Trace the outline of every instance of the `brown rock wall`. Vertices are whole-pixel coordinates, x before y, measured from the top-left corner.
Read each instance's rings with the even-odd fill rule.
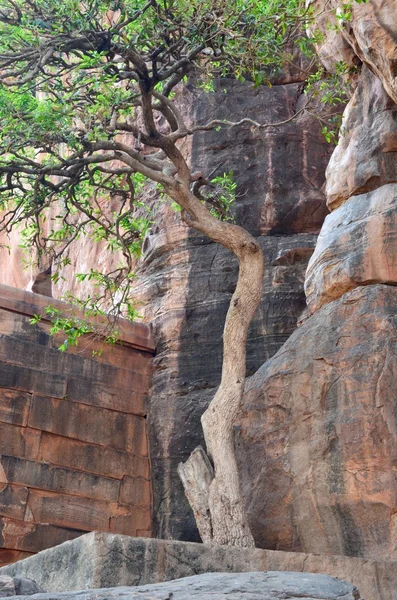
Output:
[[[0,285],[0,561],[18,559],[21,553],[36,552],[92,530],[151,535],[151,495],[146,418],[149,367],[154,344],[149,329],[139,324],[123,325],[123,345],[113,349],[104,345],[101,357],[92,357],[92,344],[82,341],[74,352],[63,354],[56,349],[57,341],[49,335],[49,323],[44,319],[34,327],[29,322],[34,313],[40,314],[48,302],[47,298]]]
[[[330,14],[324,13],[319,24],[326,34],[320,55],[330,70],[343,55],[349,64],[364,62],[354,94],[346,109],[340,139],[328,165],[326,190],[331,214],[326,218],[307,269],[305,285],[309,316],[272,359],[263,365],[247,384],[241,420],[236,437],[251,528],[259,545],[275,549],[367,557],[388,560],[396,557],[396,509],[397,505],[395,379],[397,299],[396,240],[397,159],[396,116],[397,112],[395,80],[397,15],[394,1],[372,0],[367,3],[353,3],[353,19],[344,23],[339,31],[328,29],[325,24]],[[342,2],[330,1],[328,8],[341,6]],[[320,0],[316,5],[323,8],[326,4]]]
[[[397,182],[397,105],[387,94],[380,80],[367,68],[363,67],[357,88],[344,113],[341,135],[337,146],[332,155],[327,168],[327,181],[326,185],[327,201],[330,210],[334,210],[351,196],[367,192],[389,183]]]
[[[346,292],[356,287],[372,283],[384,283],[394,285],[397,281],[397,184],[389,184],[376,189],[369,193],[350,197],[347,201],[328,216],[319,235],[315,251],[310,260],[306,275],[305,288],[309,310],[313,312],[324,304],[342,296]]]
[[[397,289],[386,285],[368,285],[344,294],[341,298],[322,307],[294,333],[275,356],[248,381],[238,437],[243,492],[246,498],[250,524],[258,546],[274,549],[369,557],[390,560],[396,556],[395,514],[397,503],[397,478],[395,469],[397,446],[395,375],[397,368],[396,357]]]

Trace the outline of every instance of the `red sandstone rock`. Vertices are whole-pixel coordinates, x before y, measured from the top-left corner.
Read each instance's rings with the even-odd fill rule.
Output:
[[[326,303],[340,297],[348,291],[356,287],[373,283],[385,283],[393,285],[397,283],[397,224],[396,220],[397,210],[397,184],[389,184],[363,195],[353,196],[328,216],[319,235],[315,251],[309,263],[306,275],[305,288],[309,310],[313,312]]]
[[[47,301],[43,297],[0,285],[0,549],[6,549],[11,560],[15,555],[11,551],[35,552],[73,538],[86,531],[97,530],[120,532],[128,531],[135,536],[138,530],[151,533],[151,500],[146,423],[146,404],[149,364],[153,343],[149,328],[143,325],[127,324],[120,328],[126,339],[126,346],[115,348],[115,354],[106,349],[100,358],[92,358],[90,345],[71,353],[59,353],[48,333],[49,325],[44,320],[34,327],[29,322],[34,312],[39,312]],[[58,303],[62,311],[67,308]]]
[[[332,211],[352,195],[360,194],[370,191],[388,183],[397,181],[397,105],[390,98],[384,89],[380,80],[365,67],[363,67],[357,88],[344,113],[342,129],[338,144],[332,155],[327,168],[327,181],[326,185],[327,201],[329,207]]]
[[[333,10],[341,12],[346,4],[340,0],[307,0],[307,4],[314,6],[319,17],[316,24],[312,28],[318,27],[325,37],[319,48],[320,57],[328,70],[333,71],[336,63],[342,60],[349,65],[356,63],[357,58],[365,63],[381,80],[390,97],[397,103],[397,44],[395,35],[397,19],[397,6],[394,0],[373,0],[363,3],[351,2],[352,12],[352,18],[344,20],[334,18]],[[335,31],[335,24],[339,29]]]
[[[42,433],[38,456],[38,460],[52,463],[56,465],[69,467],[75,469],[80,469],[87,472],[121,479],[126,475],[149,478],[149,462],[147,456],[137,456],[133,454],[93,444],[78,441],[47,433]]]
[[[26,552],[35,553],[41,550],[55,546],[65,541],[74,539],[86,533],[86,531],[45,524],[14,520],[9,518],[4,518],[0,517],[0,543],[9,553],[10,549],[16,551],[20,550]]]
[[[338,5],[338,0],[306,0],[306,5],[314,8],[317,16],[313,23],[309,24],[308,30],[308,34],[318,37],[319,30],[322,34],[323,38],[316,46],[317,53],[327,71],[331,73],[335,73],[337,63],[343,63],[352,68],[358,62],[356,54],[354,50],[346,39],[342,32],[338,27],[338,22],[333,12]]]
[[[32,553],[13,550],[4,549],[0,549],[0,566],[4,566],[17,561],[22,560],[32,555]]]
[[[248,381],[238,437],[240,466],[242,475],[242,490],[246,498],[250,524],[257,544],[264,548],[392,559],[397,555],[395,508],[397,504],[397,480],[395,468],[397,457],[397,433],[395,380],[397,371],[397,288],[385,285],[368,285],[344,294],[340,299],[326,305],[309,318],[289,339],[275,356],[270,360]]]
[[[121,494],[121,488],[125,483],[119,479],[99,476],[80,470],[61,467],[52,464],[4,455],[0,457],[0,483],[11,483],[30,488],[38,489],[84,497],[116,502],[120,499],[121,503],[138,505],[142,503],[135,502],[133,494],[137,495],[145,492],[144,497],[149,499],[144,506],[150,505],[150,480],[140,479],[135,485],[131,483],[128,493]],[[149,496],[145,493],[148,487]],[[130,480],[135,483],[135,477]],[[141,493],[141,484],[143,483]]]

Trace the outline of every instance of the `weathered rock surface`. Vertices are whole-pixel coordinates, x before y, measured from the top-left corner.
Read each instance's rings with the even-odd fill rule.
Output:
[[[360,61],[366,63],[382,82],[390,97],[397,103],[397,43],[396,36],[397,6],[394,0],[371,0],[367,2],[351,2],[352,19],[342,19],[342,12],[348,6],[340,0],[307,0],[307,5],[313,5],[318,15],[317,24],[313,25],[313,29],[319,28],[324,35],[324,39],[319,48],[319,54],[326,68],[331,71],[335,68],[336,63],[343,61],[349,65],[353,65]],[[340,18],[336,19],[334,15],[334,10],[339,11]]]
[[[1,575],[29,577],[38,581],[43,588],[51,592],[58,592],[120,586],[132,586],[156,583],[211,572],[225,572],[234,573],[260,571],[286,571],[324,574],[342,579],[358,587],[366,600],[394,600],[397,587],[397,562],[385,562],[342,556],[333,556],[209,545],[168,540],[134,538],[126,536],[94,532],[41,552],[28,560],[23,560],[0,570]]]
[[[122,587],[56,594],[39,594],[35,595],[35,600],[73,600],[77,598],[84,600],[107,600],[111,599],[140,600],[166,600],[172,598],[176,600],[206,599],[211,600],[283,600],[287,598],[294,600],[305,598],[309,600],[360,600],[360,594],[356,588],[340,580],[323,575],[317,575],[297,573],[284,573],[269,572],[265,573],[253,573],[219,574],[209,573],[164,583],[138,587],[134,588]]]
[[[328,207],[333,210],[351,196],[364,193],[375,189],[385,184],[397,181],[397,106],[386,92],[380,80],[367,68],[363,67],[357,88],[344,113],[342,131],[338,144],[332,155],[326,171],[327,178],[326,189]]]
[[[379,77],[391,98],[397,103],[397,41],[396,37],[397,7],[395,1],[385,0],[370,0],[370,2],[362,3],[353,3],[352,7],[353,13],[351,22],[343,22],[343,34],[353,48],[360,59],[369,66],[374,73]]]
[[[389,184],[362,195],[353,196],[328,216],[319,235],[315,251],[310,260],[306,274],[305,287],[308,307],[312,313],[326,303],[340,297],[348,291],[356,287],[373,283],[384,283],[393,285],[397,283],[397,184]],[[397,174],[397,157],[396,159],[396,176]]]
[[[20,595],[27,596],[44,592],[34,581],[30,579],[20,578],[16,578],[10,577],[6,575],[0,575],[0,598]]]
[[[172,212],[165,203],[159,203],[156,191],[151,189],[146,193],[150,203],[156,207],[155,223],[145,243],[144,255],[136,291],[140,312],[147,321],[154,322],[158,349],[155,360],[150,417],[152,458],[154,485],[156,535],[182,539],[199,540],[193,518],[175,468],[202,439],[199,419],[219,382],[221,362],[221,334],[228,304],[236,281],[237,265],[229,254],[182,225],[178,213]],[[216,175],[233,170],[237,184],[236,220],[261,239],[268,262],[262,305],[251,331],[248,344],[248,369],[251,374],[268,358],[274,354],[295,328],[297,317],[304,308],[303,281],[305,268],[315,243],[315,238],[327,213],[324,192],[324,172],[332,149],[321,134],[321,126],[315,118],[301,118],[284,126],[260,130],[246,126],[199,133],[183,144],[182,150],[191,163],[194,171],[217,169]],[[277,74],[272,88],[261,86],[257,88],[234,81],[221,80],[213,94],[205,94],[190,83],[181,92],[178,100],[190,121],[204,122],[212,118],[239,120],[247,115],[263,123],[283,121],[294,115],[302,95],[302,73],[292,66],[287,72]],[[79,241],[70,251],[71,265],[62,272],[66,280],[52,285],[51,294],[58,299],[73,280],[73,272],[86,272],[92,267],[105,271],[115,259],[107,256],[102,247],[93,245],[90,240]],[[45,279],[39,282],[37,272],[15,276],[15,263],[4,261],[0,281],[24,286],[29,275],[30,285],[44,285]],[[84,283],[82,294],[90,293],[90,283]],[[79,289],[72,284],[72,293]]]
[[[192,237],[164,254],[156,251],[146,263],[139,290],[143,300],[148,302],[158,343],[152,380],[150,417],[151,429],[151,460],[155,490],[154,494],[158,536],[197,540],[192,514],[185,500],[183,491],[176,468],[202,440],[200,418],[220,381],[222,330],[229,301],[237,278],[237,264],[227,251],[199,237]],[[297,317],[305,307],[302,287],[306,265],[315,243],[315,235],[303,234],[290,236],[262,236],[258,238],[264,250],[267,261],[262,304],[253,323],[248,340],[248,371],[253,374],[263,361],[273,355],[295,328]]]
[[[397,480],[395,467],[397,458],[397,433],[395,380],[397,368],[397,288],[385,285],[368,285],[344,294],[341,298],[323,307],[308,319],[289,339],[275,356],[269,361],[248,381],[238,439],[243,493],[246,498],[250,525],[257,544],[263,547],[274,549],[390,559],[397,556],[396,533]]]
[[[0,575],[0,597],[6,597],[15,595],[15,587],[13,578],[4,575]]]
[[[308,26],[308,34],[317,37],[320,30],[322,37],[316,45],[316,50],[318,55],[326,70],[331,73],[336,73],[337,64],[343,63],[353,68],[359,61],[357,56],[354,50],[338,26],[338,21],[335,16],[334,12],[339,3],[339,0],[306,0],[306,5],[315,11],[316,17]]]

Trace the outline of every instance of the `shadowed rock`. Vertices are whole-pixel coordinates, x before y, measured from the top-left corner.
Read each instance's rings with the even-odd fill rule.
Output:
[[[6,575],[0,575],[0,598],[8,597],[23,596],[25,597],[44,592],[33,580],[24,578],[13,578]]]

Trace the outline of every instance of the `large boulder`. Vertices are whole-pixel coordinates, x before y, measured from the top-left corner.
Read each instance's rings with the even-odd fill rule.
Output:
[[[297,600],[303,598],[310,600],[360,600],[360,595],[357,588],[338,579],[324,575],[296,573],[269,572],[265,573],[242,573],[238,574],[216,573],[209,573],[181,579],[165,583],[134,587],[120,587],[95,590],[90,590],[83,592],[68,592],[48,595],[44,594],[35,595],[35,600],[75,600],[77,594],[80,600],[167,600],[171,598],[175,600],[247,600],[257,598],[263,600]]]
[[[397,288],[385,285],[367,285],[346,293],[339,299],[322,307],[295,332],[273,358],[263,365],[247,384],[238,436],[240,466],[242,475],[242,491],[247,501],[248,517],[257,545],[265,548],[367,557],[390,560],[397,556],[397,473],[397,393],[395,383],[397,375]]]
[[[389,184],[376,189],[369,193],[353,196],[328,216],[319,235],[314,253],[309,262],[306,274],[305,288],[309,310],[313,312],[326,303],[336,299],[355,287],[373,283],[397,284],[397,184]]]
[[[366,600],[394,600],[397,587],[397,561],[385,562],[345,556],[332,556],[236,547],[149,538],[140,538],[101,532],[91,532],[0,569],[0,575],[29,578],[37,581],[40,586],[52,593],[153,584],[211,572],[224,573],[242,573],[276,571],[312,574],[316,573],[345,580],[358,587]]]
[[[388,183],[397,181],[397,104],[393,102],[386,92],[380,80],[367,68],[363,66],[358,86],[345,111],[339,142],[332,155],[326,171],[327,179],[326,188],[328,205],[331,211],[352,195],[365,193]]]

